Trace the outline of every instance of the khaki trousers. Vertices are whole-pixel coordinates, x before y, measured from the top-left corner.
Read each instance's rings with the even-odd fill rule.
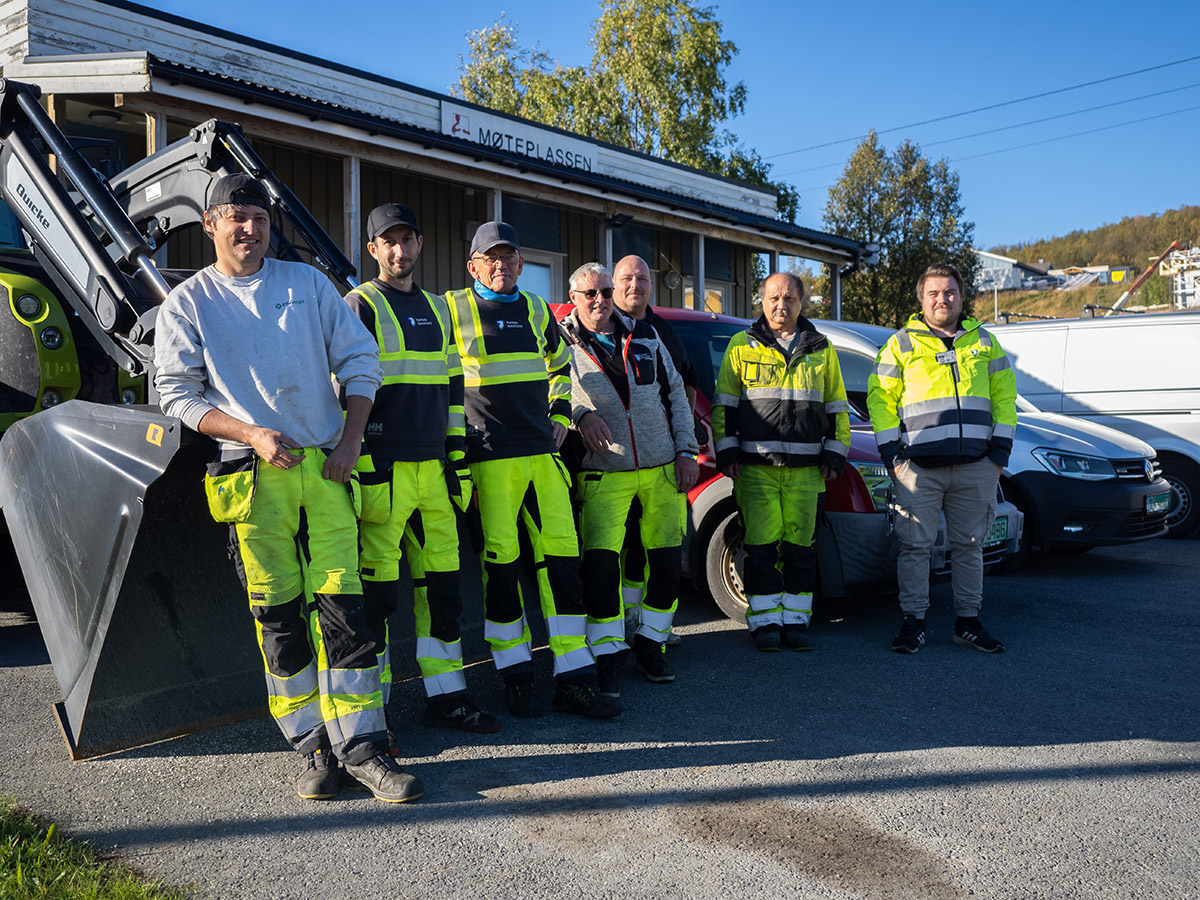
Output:
[[[930,553],[936,538],[941,513],[945,512],[951,559],[951,581],[956,615],[964,617],[978,616],[982,600],[983,570],[982,547],[996,513],[999,467],[986,457],[976,462],[944,467],[925,468],[908,460],[900,461],[895,470],[894,496],[896,505],[895,531],[900,545],[897,567],[900,605],[903,613],[923,619],[929,603]]]

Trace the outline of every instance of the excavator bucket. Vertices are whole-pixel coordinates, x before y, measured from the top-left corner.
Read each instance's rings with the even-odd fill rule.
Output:
[[[244,595],[227,555],[227,531],[209,518],[200,479],[213,450],[206,438],[181,445],[182,427],[178,421],[145,407],[123,407],[72,401],[20,421],[0,439],[0,501],[63,697],[56,710],[72,759],[83,759],[263,713],[263,669]]]

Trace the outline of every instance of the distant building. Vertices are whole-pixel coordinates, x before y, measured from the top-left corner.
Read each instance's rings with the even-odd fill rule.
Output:
[[[1037,264],[1025,263],[1018,260],[979,250],[974,250],[980,262],[975,281],[975,290],[980,291],[1030,289],[1052,286],[1054,282],[1049,276],[1050,266],[1041,261]]]
[[[1069,290],[1093,284],[1105,285],[1132,282],[1135,277],[1135,269],[1131,266],[1116,266],[1095,265],[1091,266],[1076,266],[1049,270],[1049,274],[1063,281],[1063,288]]]

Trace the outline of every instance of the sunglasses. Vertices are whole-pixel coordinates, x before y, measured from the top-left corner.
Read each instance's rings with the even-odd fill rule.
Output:
[[[611,286],[606,288],[581,290],[577,289],[572,293],[581,294],[589,300],[594,300],[598,293],[605,299],[612,299],[614,289]]]

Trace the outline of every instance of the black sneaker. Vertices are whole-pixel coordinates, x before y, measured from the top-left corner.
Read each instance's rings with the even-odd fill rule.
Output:
[[[447,700],[427,702],[422,719],[422,724],[427,727],[452,728],[470,733],[483,734],[495,733],[501,731],[501,724],[498,718],[482,711],[478,707],[470,698],[464,695],[459,695]]]
[[[790,649],[797,651],[809,651],[814,649],[809,634],[809,628],[807,624],[786,624],[782,628],[782,643]]]
[[[357,765],[344,764],[345,771],[381,801],[397,803],[418,800],[423,794],[423,786],[419,779],[403,770],[389,754],[381,753]]]
[[[996,653],[1004,651],[1004,646],[1000,641],[992,637],[977,617],[957,617],[955,624],[954,643],[971,647],[986,653]]]
[[[532,682],[520,681],[513,681],[506,684],[505,702],[510,714],[519,717],[538,717],[545,714],[545,704],[538,696]]]
[[[761,626],[751,631],[751,636],[757,650],[765,652],[778,652],[781,648],[781,638],[782,626],[775,624]]]
[[[675,672],[666,660],[664,644],[639,635],[636,639],[634,648],[637,669],[644,674],[647,680],[653,683],[672,683],[675,679]]]
[[[603,696],[615,698],[620,698],[620,687],[621,669],[623,668],[626,651],[620,651],[615,653],[602,655],[596,658],[597,682],[598,692]]]
[[[558,680],[551,704],[556,711],[598,718],[610,718],[620,715],[622,710],[619,698],[600,694],[595,684],[583,683],[572,683]]]
[[[925,643],[926,637],[924,620],[911,615],[905,615],[898,636],[891,642],[891,648],[894,652],[916,654]]]
[[[336,796],[340,783],[340,770],[337,759],[327,750],[319,750],[305,757],[305,766],[296,783],[296,792],[300,798],[310,800],[327,800]]]

